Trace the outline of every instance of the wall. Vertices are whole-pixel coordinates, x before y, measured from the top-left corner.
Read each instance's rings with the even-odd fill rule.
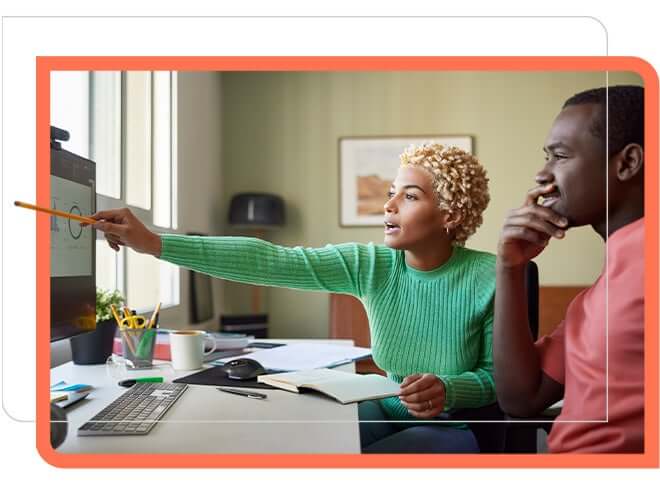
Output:
[[[287,227],[267,234],[266,238],[280,244],[314,246],[347,241],[382,242],[382,228],[344,228],[339,226],[338,157],[338,138],[343,136],[461,134],[473,135],[475,152],[489,172],[492,201],[484,216],[484,224],[468,243],[469,247],[494,252],[503,218],[507,210],[520,205],[544,159],[542,147],[547,131],[565,99],[581,90],[605,85],[605,73],[478,73],[474,72],[360,73],[289,73],[236,72],[223,74],[222,92],[224,211],[232,194],[243,191],[266,191],[281,195],[287,201]],[[599,237],[589,228],[573,229],[564,241],[554,241],[538,260],[542,285],[579,285],[591,283],[599,273],[603,262],[603,246]],[[270,314],[271,335],[282,337],[326,337],[328,329],[328,296],[322,293],[308,293],[279,289],[267,289],[264,294],[265,307]],[[249,312],[250,287],[228,282],[222,299],[225,312]],[[638,75],[609,73],[609,83],[642,83]],[[248,234],[237,232],[225,227],[225,234]]]

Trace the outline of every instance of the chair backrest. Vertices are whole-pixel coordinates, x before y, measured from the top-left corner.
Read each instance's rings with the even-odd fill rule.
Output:
[[[526,265],[525,282],[527,294],[528,306],[528,319],[531,332],[533,339],[537,341],[539,330],[539,277],[538,268],[535,262],[531,261]]]
[[[468,426],[474,434],[482,453],[498,453],[506,451],[509,445],[509,424],[504,422],[505,416],[497,402],[487,406],[478,408],[462,408],[448,413],[446,419],[454,421],[469,421]],[[531,260],[527,265],[525,271],[525,287],[527,294],[528,318],[530,330],[533,340],[537,340],[539,321],[539,283],[538,266]],[[529,451],[536,450],[535,434],[529,432],[517,436],[519,446],[523,446]],[[493,421],[502,419],[502,422],[487,422],[481,423],[477,421]]]
[[[329,329],[329,337],[335,339],[352,339],[357,347],[370,347],[370,330],[367,316],[362,304],[358,299],[350,295],[336,294],[330,294]]]
[[[361,347],[370,347],[370,330],[367,316],[362,304],[358,299],[350,295],[330,294],[330,306],[329,337],[335,339],[349,339],[353,340],[355,345]],[[356,371],[359,373],[374,373],[385,374],[371,359],[356,362]]]

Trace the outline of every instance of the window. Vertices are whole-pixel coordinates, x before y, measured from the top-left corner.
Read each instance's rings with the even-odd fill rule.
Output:
[[[176,128],[176,94],[172,91],[176,86],[176,73],[158,71],[153,73],[152,81],[153,97],[152,117],[153,121],[152,134],[153,198],[154,225],[165,228],[177,228],[176,210],[172,208],[176,206],[177,179],[176,158],[173,153],[176,149],[175,134],[172,133]]]
[[[89,73],[77,71],[61,71],[51,73],[51,107],[50,111],[51,125],[70,132],[70,139],[65,145],[67,150],[84,157],[89,157],[89,116],[90,112],[89,85]]]
[[[121,72],[92,72],[90,80],[90,93],[92,105],[89,116],[91,137],[90,144],[90,158],[97,162],[96,185],[98,194],[112,198],[121,198],[121,90]]]
[[[65,148],[95,161],[97,166],[97,210],[128,206],[145,225],[155,231],[176,232],[177,224],[176,203],[176,73],[135,71],[125,72],[102,71],[98,72],[51,72],[51,123],[70,132],[71,138]],[[123,248],[117,253],[109,249],[102,233],[98,233],[96,244],[96,280],[98,286],[107,289],[119,289],[125,296],[130,307],[141,312],[149,311],[159,302],[165,307],[179,304],[179,271],[177,267]]]
[[[137,207],[147,210],[151,210],[152,145],[152,127],[151,72],[126,72],[125,77],[125,114],[124,118],[125,128],[124,140],[125,180],[125,200],[129,206]]]

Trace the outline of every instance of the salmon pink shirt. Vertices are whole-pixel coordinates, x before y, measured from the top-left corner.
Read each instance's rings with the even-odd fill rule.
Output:
[[[543,372],[565,387],[563,408],[552,428],[548,441],[549,451],[557,453],[641,453],[644,449],[644,237],[644,217],[615,231],[607,240],[607,281],[603,272],[593,286],[580,293],[569,305],[564,320],[553,333],[540,339],[536,345]],[[576,424],[569,421],[591,421]]]

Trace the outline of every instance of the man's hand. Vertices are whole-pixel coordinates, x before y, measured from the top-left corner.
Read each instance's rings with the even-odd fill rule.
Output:
[[[522,266],[542,252],[551,237],[563,238],[569,222],[563,217],[550,209],[537,204],[538,198],[554,190],[554,184],[545,184],[531,189],[527,194],[525,201],[522,207],[510,211],[505,220],[500,236],[497,255],[498,264],[508,268]]]
[[[432,418],[443,412],[445,404],[446,394],[444,383],[437,377],[433,374],[428,373],[424,374],[414,374],[404,378],[400,386],[401,390],[399,396],[401,402],[408,410],[411,415],[417,418],[424,419]]]
[[[118,251],[120,246],[126,246],[131,248],[140,253],[146,253],[154,256],[159,257],[161,252],[161,240],[159,236],[151,231],[127,208],[120,209],[101,211],[94,214],[90,217],[100,222],[93,224],[94,228],[104,232],[109,245],[113,250]],[[82,222],[81,225],[87,225]]]

